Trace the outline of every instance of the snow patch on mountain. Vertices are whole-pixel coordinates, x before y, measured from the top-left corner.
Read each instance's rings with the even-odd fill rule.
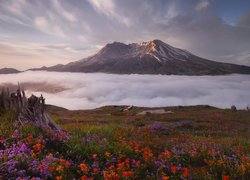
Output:
[[[189,53],[184,50],[179,49],[171,46],[159,40],[152,40],[154,41],[150,41],[130,44],[127,46],[131,49],[130,50],[126,55],[125,53],[125,57],[137,57],[139,56],[141,58],[147,55],[149,55],[153,57],[156,60],[160,62],[172,60],[180,60],[185,61],[188,59],[189,55]]]

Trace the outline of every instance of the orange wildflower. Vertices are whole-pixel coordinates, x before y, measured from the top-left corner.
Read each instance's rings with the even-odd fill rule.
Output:
[[[67,166],[67,168],[71,166],[71,163],[68,161],[67,160],[64,164],[66,168]]]
[[[106,157],[110,157],[111,153],[110,153],[106,151],[104,154]]]
[[[36,153],[32,152],[32,157],[36,157],[38,155]]]
[[[37,151],[41,150],[43,147],[44,146],[40,143],[36,143],[38,144],[32,146],[33,149]]]
[[[110,165],[108,169],[111,170],[115,168],[113,164],[111,165]]]
[[[223,180],[230,180],[230,176],[228,176],[224,175],[223,178]]]
[[[169,180],[169,177],[168,176],[164,176],[163,178],[162,176],[162,180]]]
[[[99,169],[97,168],[93,168],[93,173],[97,174],[99,171]]]
[[[65,160],[60,158],[59,161],[60,163],[64,163],[65,161]]]
[[[216,161],[219,163],[217,164],[221,164],[220,165],[224,163],[224,162],[225,161],[221,160]]]
[[[168,157],[172,156],[171,155],[171,152],[167,150],[163,153],[163,154]]]
[[[129,168],[130,164],[130,159],[128,158],[126,158],[125,161],[126,166]]]
[[[43,141],[40,137],[37,141],[38,144],[41,144]]]
[[[123,170],[125,167],[125,165],[123,161],[122,163],[118,163],[117,166],[117,171]]]
[[[66,136],[66,133],[62,132],[59,134],[59,136],[64,137]]]
[[[89,170],[87,165],[83,163],[79,165],[81,170],[85,173],[88,173]]]
[[[96,153],[92,155],[92,158],[95,158],[93,159],[97,158],[98,154],[97,155]]]
[[[146,161],[148,161],[152,159],[153,155],[152,150],[150,148],[146,147],[142,149],[143,151],[143,159]]]
[[[103,172],[104,174],[104,179],[107,180],[119,180],[120,178],[118,174],[116,172],[112,171],[112,172],[105,171]]]
[[[134,176],[134,172],[130,171],[124,171],[123,173],[123,177],[133,177]]]
[[[63,166],[59,165],[56,169],[56,171],[60,172],[64,170]]]
[[[141,164],[142,163],[138,160],[136,163],[136,165],[138,168]]]
[[[140,145],[139,144],[135,144],[134,152],[135,151],[137,153],[141,152],[140,151]]]
[[[122,158],[126,156],[123,154],[119,154],[119,158]]]
[[[38,170],[43,170],[45,168],[44,164],[40,164],[38,168],[40,169]]]
[[[81,180],[87,180],[88,177],[86,175],[82,175],[84,176],[81,176]]]
[[[56,176],[56,180],[62,180],[64,178],[61,176]]]
[[[30,134],[27,138],[28,143],[32,143],[34,140],[33,136],[31,135]]]
[[[54,166],[50,166],[49,168],[49,172],[50,170],[51,172],[55,170]]]
[[[172,173],[176,173],[177,171],[177,167],[175,166],[171,166],[171,171]]]
[[[185,177],[189,177],[189,169],[188,168],[184,168],[183,171],[183,172],[182,176]]]

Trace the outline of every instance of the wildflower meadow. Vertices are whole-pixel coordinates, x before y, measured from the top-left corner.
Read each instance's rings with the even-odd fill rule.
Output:
[[[233,112],[226,110],[193,107],[175,110],[173,114],[157,114],[137,115],[139,108],[128,112],[117,112],[111,108],[83,111],[69,111],[63,110],[51,111],[51,115],[62,128],[62,131],[54,131],[32,124],[27,124],[23,126],[12,126],[12,113],[2,113],[0,117],[1,122],[0,149],[0,179],[32,180],[47,179],[80,179],[84,180],[101,179],[109,180],[150,179],[164,180],[173,179],[220,179],[224,180],[235,179],[250,179],[250,169],[249,112],[245,111]]]

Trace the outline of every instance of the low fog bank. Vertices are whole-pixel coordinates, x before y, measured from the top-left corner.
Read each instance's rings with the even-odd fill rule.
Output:
[[[245,109],[250,103],[250,75],[244,75],[210,76],[177,76],[173,75],[169,76],[165,75],[120,75],[96,73],[63,73],[57,72],[30,71],[22,73],[14,74],[0,75],[0,87],[6,84],[17,84],[18,82],[25,87],[28,95],[32,93],[36,95],[43,94],[46,99],[47,104],[51,104],[71,109],[89,109],[107,105],[132,105],[150,107],[170,106],[181,105],[192,105],[205,104],[222,108],[228,108],[232,105]]]

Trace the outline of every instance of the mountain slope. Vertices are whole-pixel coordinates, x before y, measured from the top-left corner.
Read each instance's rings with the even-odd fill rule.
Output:
[[[4,68],[0,69],[0,74],[11,74],[17,73],[21,72],[17,70],[12,68]]]
[[[81,72],[100,72],[122,74],[129,74],[133,73],[140,74],[165,74],[188,75],[215,75],[236,73],[243,74],[250,74],[250,67],[231,64],[225,63],[221,63],[201,58],[187,51],[173,47],[159,40],[154,40],[148,42],[128,44],[128,45],[122,43],[116,42],[107,45],[96,54],[90,57],[64,65],[58,65],[47,68],[46,70],[51,71]]]

